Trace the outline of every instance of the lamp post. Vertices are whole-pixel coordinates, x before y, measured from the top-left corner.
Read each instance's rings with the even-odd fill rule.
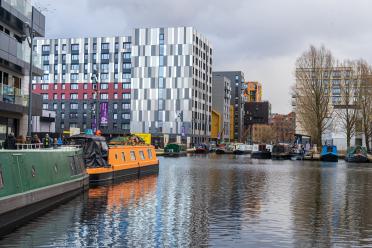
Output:
[[[94,101],[95,109],[94,111],[95,115],[95,130],[92,131],[96,131],[99,130],[99,93],[97,79],[97,73],[98,72],[94,71],[91,77],[92,83],[93,85],[93,89],[95,93],[95,103]],[[92,122],[93,124],[93,119]],[[92,126],[93,128],[93,125]]]
[[[32,6],[31,19],[31,25],[26,24],[26,28],[28,29],[29,33],[29,37],[27,37],[27,41],[29,45],[30,49],[30,53],[29,72],[29,89],[28,108],[28,127],[27,136],[30,137],[31,137],[32,131],[32,77],[33,57],[33,46],[34,32],[33,23],[34,9]]]

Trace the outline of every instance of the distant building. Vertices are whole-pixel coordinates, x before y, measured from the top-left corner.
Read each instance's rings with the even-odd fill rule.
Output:
[[[244,128],[243,139],[246,141],[251,142],[253,137],[252,130],[252,126],[255,124],[269,124],[269,117],[271,113],[271,105],[269,102],[265,101],[263,102],[245,102],[244,105]]]
[[[227,78],[223,76],[217,75],[213,75],[212,82],[212,110],[215,110],[221,114],[221,120],[219,129],[219,133],[217,139],[220,141],[226,141],[226,142],[230,141],[230,114],[231,92],[231,81]],[[212,118],[213,120],[213,115]]]
[[[29,45],[26,37],[30,35],[28,26],[32,21],[32,14],[33,12],[34,36],[39,37],[44,36],[45,28],[45,17],[36,9],[31,5],[31,1],[24,0],[22,1],[2,0],[0,3],[0,141],[3,141],[11,131],[17,136],[26,136],[28,128],[28,113],[30,58],[31,49]],[[32,71],[34,75],[42,75],[43,72],[41,68],[40,57],[35,51]],[[32,114],[41,114],[41,106],[36,104],[41,104],[35,96],[32,108]]]
[[[43,110],[42,111],[41,115],[37,116],[34,115],[32,119],[32,121],[33,133],[47,133],[52,134],[50,133],[55,133],[56,130],[55,129],[56,112],[55,111]]]
[[[131,132],[138,133],[149,133],[161,143],[165,138],[171,142],[196,143],[208,141],[210,136],[211,128],[212,96],[212,63],[213,51],[210,42],[193,27],[170,27],[168,28],[140,28],[134,30],[132,53],[132,98],[131,105],[132,109]]]
[[[231,104],[234,108],[234,119],[233,123],[234,125],[233,130],[234,134],[233,141],[243,141],[242,134],[243,136],[243,126],[244,106],[245,98],[243,94],[244,86],[244,73],[241,71],[213,71],[213,77],[218,76],[223,76],[227,78],[231,81]]]
[[[286,115],[278,114],[273,114],[270,119],[270,123],[274,131],[275,139],[276,143],[293,143],[295,138],[295,128],[296,126],[295,113],[293,112],[290,113]]]
[[[43,39],[37,40],[36,51],[42,54],[42,61],[44,72],[43,77],[34,77],[33,92],[43,95],[43,110],[57,111],[56,122],[56,132],[60,133],[71,128],[80,128],[81,132],[86,129],[95,128],[97,119],[99,129],[105,134],[121,134],[130,132],[131,106],[131,36],[121,37],[103,37],[56,39]],[[98,83],[93,83],[92,77],[96,73]],[[98,106],[98,113],[96,113],[96,106]]]
[[[244,83],[244,88],[243,95],[244,95],[247,102],[261,102],[262,98],[262,84],[258,82],[249,81]]]
[[[251,127],[252,132],[251,137],[253,143],[257,144],[261,143],[270,144],[275,142],[275,134],[271,124],[253,124]]]
[[[212,108],[211,129],[211,133],[210,138],[215,141],[216,141],[220,140],[221,130],[221,114],[213,109]]]

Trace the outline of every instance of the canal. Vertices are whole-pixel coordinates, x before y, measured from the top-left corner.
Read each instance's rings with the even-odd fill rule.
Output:
[[[12,246],[19,247],[39,246],[50,247],[100,247],[104,246],[129,247],[198,247],[202,246],[225,247],[342,247],[372,246],[372,168],[367,165],[351,165],[344,162],[330,163],[290,161],[253,160],[246,156],[222,155],[212,154],[179,158],[160,158],[160,174],[106,186],[91,188],[87,192],[35,219],[0,240],[0,246],[8,247]]]

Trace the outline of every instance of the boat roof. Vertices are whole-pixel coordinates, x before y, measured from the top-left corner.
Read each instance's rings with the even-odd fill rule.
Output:
[[[75,135],[71,136],[68,138],[66,139],[88,139],[98,141],[106,141],[105,137],[101,136],[92,135],[84,134],[78,134],[80,135]]]

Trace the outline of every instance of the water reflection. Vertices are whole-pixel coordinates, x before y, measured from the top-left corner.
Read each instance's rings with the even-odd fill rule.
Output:
[[[77,246],[158,247],[196,247],[205,246],[228,247],[309,247],[372,246],[372,208],[369,198],[372,192],[372,170],[369,165],[357,166],[343,163],[321,163],[294,161],[253,160],[246,156],[222,156],[211,154],[180,158],[161,158],[161,162],[159,175],[148,176],[137,180],[93,188],[82,195],[39,218],[0,240],[0,246],[42,246],[73,247]]]

